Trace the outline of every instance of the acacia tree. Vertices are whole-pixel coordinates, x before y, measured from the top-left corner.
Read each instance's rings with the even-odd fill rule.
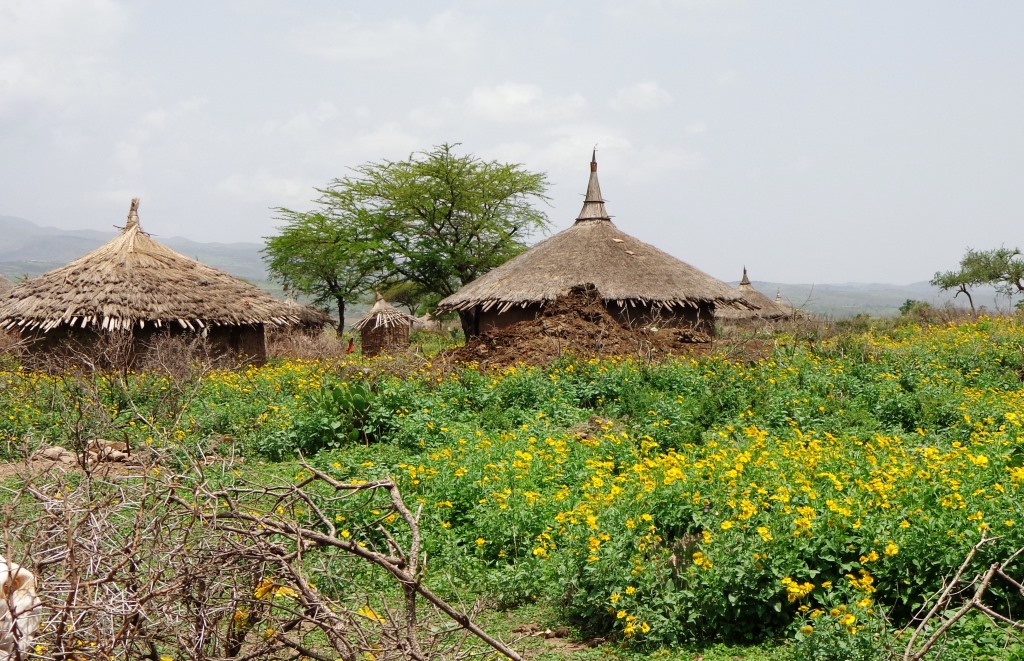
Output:
[[[944,291],[956,289],[957,295],[962,293],[968,298],[972,313],[975,309],[970,289],[979,285],[993,285],[998,293],[1011,298],[1015,295],[1024,292],[1024,262],[1020,248],[1001,248],[986,250],[976,250],[969,248],[960,262],[960,269],[936,273],[930,283]]]
[[[279,235],[266,238],[266,245],[262,251],[271,274],[287,288],[312,296],[317,304],[334,304],[338,311],[338,335],[344,330],[346,305],[349,301],[365,293],[380,278],[381,266],[376,260],[376,253],[368,248],[369,238],[363,225],[319,212],[300,212],[278,208],[278,217],[286,222]]]
[[[380,266],[380,287],[410,282],[421,295],[423,304],[429,306],[526,249],[525,238],[547,226],[546,214],[532,206],[539,201],[546,201],[546,175],[528,171],[519,164],[504,164],[454,152],[455,145],[444,144],[427,151],[415,153],[405,160],[367,163],[354,169],[354,174],[334,181],[321,191],[320,212],[333,223],[358,225],[368,238],[363,246],[374,255],[370,261]],[[472,321],[463,316],[464,327]]]

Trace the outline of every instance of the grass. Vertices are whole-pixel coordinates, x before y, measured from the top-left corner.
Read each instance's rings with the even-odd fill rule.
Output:
[[[339,480],[397,479],[408,503],[420,508],[430,566],[426,581],[450,597],[481,598],[494,605],[484,621],[505,633],[531,622],[545,628],[567,627],[580,646],[528,637],[522,643],[540,658],[876,658],[902,646],[900,634],[982,536],[994,538],[977,559],[980,568],[1024,545],[1022,424],[1024,420],[1024,327],[1014,318],[982,318],[932,325],[892,321],[837,334],[776,336],[776,351],[762,360],[739,360],[726,354],[653,364],[614,358],[595,360],[567,357],[546,368],[519,366],[491,372],[435,364],[429,358],[278,360],[264,368],[193,375],[141,374],[57,378],[13,369],[0,375],[0,435],[12,452],[25,444],[72,443],[94,434],[169,453],[202,451],[246,458],[240,477],[272,484],[295,482],[297,448]],[[982,621],[955,630],[943,658],[974,658],[995,647],[1011,655],[1022,647]],[[1011,615],[1021,608],[1020,597],[1000,588],[993,595]],[[353,539],[365,533],[352,521]]]

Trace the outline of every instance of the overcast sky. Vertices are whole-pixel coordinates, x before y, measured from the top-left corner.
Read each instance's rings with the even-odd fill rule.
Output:
[[[488,160],[519,163],[549,176],[553,232],[569,227],[580,209],[594,144],[607,208],[620,228],[724,280],[737,280],[744,263],[754,280],[796,283],[884,282],[901,284],[928,279],[938,270],[955,267],[965,249],[1024,244],[1024,2],[877,1],[549,0],[370,2],[254,0],[0,0],[0,213],[63,228],[108,230],[124,221],[131,197],[140,195],[142,227],[157,237],[182,236],[201,241],[258,241],[276,231],[272,207],[311,208],[314,190],[363,162],[405,158],[445,141]]]

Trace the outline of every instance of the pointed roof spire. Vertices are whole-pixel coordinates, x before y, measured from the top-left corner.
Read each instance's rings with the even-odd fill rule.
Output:
[[[605,220],[610,221],[610,217],[605,208],[597,176],[596,145],[592,153],[592,159],[590,165],[590,175],[586,195],[582,209],[575,222],[595,220]]]
[[[743,273],[742,278],[739,284],[741,286],[752,286],[747,274],[747,270],[745,266],[743,268]]]
[[[136,197],[132,199],[128,216],[125,228],[125,232],[132,227],[139,228],[139,222],[138,209],[140,198]]]

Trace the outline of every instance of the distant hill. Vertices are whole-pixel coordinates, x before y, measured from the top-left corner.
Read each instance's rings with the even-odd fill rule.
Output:
[[[907,300],[921,301],[937,307],[948,305],[965,308],[970,307],[964,296],[954,297],[952,292],[943,292],[926,282],[919,282],[906,285],[849,283],[837,284],[793,284],[762,282],[752,282],[754,288],[773,299],[778,291],[789,304],[813,313],[838,318],[844,318],[866,313],[871,316],[897,316],[900,308]],[[997,298],[993,288],[979,287],[973,294],[975,306],[979,308],[983,306],[991,310],[1006,310],[1009,306],[1005,298]]]
[[[905,300],[912,299],[940,306],[950,303],[960,307],[968,306],[962,296],[954,300],[952,293],[942,293],[924,281],[907,285],[846,283],[842,284],[791,284],[768,282],[753,282],[754,287],[773,300],[777,291],[791,304],[813,313],[841,318],[863,313],[875,316],[896,316]],[[0,215],[0,273],[14,280],[27,276],[33,277],[63,265],[95,249],[115,236],[117,231],[69,230],[39,226],[25,219]],[[183,238],[154,235],[156,239],[182,254],[194,258],[282,296],[281,288],[269,280],[260,251],[263,246],[257,243],[202,243]],[[974,295],[976,305],[995,310],[1009,307],[1004,299],[997,300],[993,290],[980,288]],[[361,309],[357,304],[349,315],[354,319]]]
[[[33,277],[63,265],[101,246],[118,234],[113,228],[108,232],[89,230],[67,230],[39,226],[25,219],[9,216],[0,216],[0,273],[17,280],[24,276]],[[179,237],[167,237],[153,235],[157,240],[184,255],[193,258],[255,284],[267,285],[269,280],[260,252],[263,246],[256,243],[202,243]]]

